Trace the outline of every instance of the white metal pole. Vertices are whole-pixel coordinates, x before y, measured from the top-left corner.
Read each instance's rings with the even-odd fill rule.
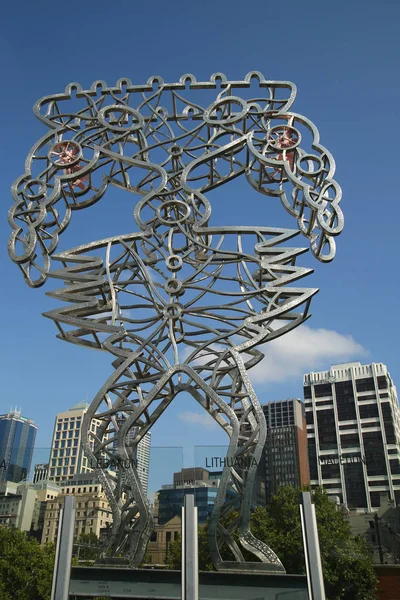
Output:
[[[184,497],[184,506],[182,509],[182,600],[199,600],[198,558],[198,519],[197,508],[194,504],[194,494],[186,494]]]
[[[68,600],[69,596],[69,590],[73,544],[73,540],[75,517],[75,496],[65,496],[64,501],[64,509],[60,514],[58,535],[52,589],[52,600]]]
[[[302,492],[300,499],[300,511],[305,559],[309,596],[309,600],[325,600],[325,593],[319,542],[315,508],[316,507],[312,504],[310,492]]]

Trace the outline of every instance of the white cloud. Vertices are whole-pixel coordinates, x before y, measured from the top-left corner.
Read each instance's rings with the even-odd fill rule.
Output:
[[[210,429],[219,427],[218,423],[205,411],[202,414],[191,411],[186,411],[178,414],[178,418],[184,422]]]
[[[345,362],[349,360],[358,360],[369,353],[350,336],[343,335],[333,330],[321,329],[314,329],[306,325],[303,325],[259,348],[266,357],[259,364],[250,371],[250,377],[254,383],[273,382],[279,382],[289,379],[301,377],[306,372],[330,369],[330,365],[336,362]]]

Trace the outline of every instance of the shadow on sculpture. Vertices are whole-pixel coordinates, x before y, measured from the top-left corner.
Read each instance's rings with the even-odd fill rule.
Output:
[[[260,73],[252,72],[242,81],[227,81],[223,74],[212,75],[210,82],[197,82],[193,75],[184,75],[178,83],[168,84],[156,76],[141,86],[122,79],[113,88],[98,80],[88,91],[73,83],[62,93],[40,99],[33,112],[50,129],[29,153],[24,174],[12,186],[14,202],[9,215],[13,230],[8,250],[30,286],[39,288],[49,277],[62,280],[64,286],[47,294],[65,304],[44,314],[57,324],[60,339],[111,353],[115,370],[92,401],[83,424],[83,448],[92,465],[100,465],[105,456],[120,465],[115,474],[96,466],[95,473],[104,490],[113,513],[113,526],[104,548],[104,555],[124,554],[135,568],[141,563],[154,524],[133,460],[135,447],[180,391],[188,392],[225,430],[230,439],[227,461],[209,525],[210,552],[217,569],[245,569],[284,572],[284,567],[274,552],[250,533],[249,522],[251,497],[257,465],[266,439],[266,423],[247,372],[264,357],[256,347],[278,337],[306,321],[315,289],[296,287],[296,282],[312,271],[296,265],[296,259],[308,249],[284,245],[300,232],[309,238],[312,254],[321,261],[331,261],[335,253],[334,237],[342,231],[341,190],[333,178],[335,165],[332,155],[320,144],[317,129],[308,119],[290,111],[296,92],[291,82],[266,81]],[[259,226],[217,227],[209,225],[211,209],[205,193],[241,175],[261,194],[276,197],[297,221],[298,230]],[[74,210],[86,208],[101,199],[110,183],[142,197],[133,210],[139,231],[91,242],[57,254],[58,238],[69,223]],[[220,549],[225,544],[235,559],[223,562]],[[226,528],[222,523],[235,510],[239,517]],[[246,563],[243,548],[257,559]],[[236,491],[234,500],[227,492]]]

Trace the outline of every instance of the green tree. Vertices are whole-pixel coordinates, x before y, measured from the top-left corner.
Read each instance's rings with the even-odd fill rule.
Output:
[[[199,571],[211,571],[215,570],[214,566],[211,559],[208,542],[208,529],[206,525],[204,526],[199,526],[198,531],[198,545],[199,567]],[[167,564],[169,569],[176,570],[181,570],[181,537],[179,534],[178,538],[170,543],[168,551]]]
[[[372,560],[372,553],[362,538],[352,536],[349,523],[333,504],[323,488],[318,488],[312,492],[316,511],[322,563],[326,592],[328,600],[367,600],[375,598],[376,580]],[[258,507],[252,516],[251,527],[254,535],[272,547],[282,561],[288,573],[305,573],[304,555],[299,512],[299,489],[289,486],[283,486],[266,508]]]
[[[100,546],[100,542],[98,537],[93,532],[87,534],[82,532],[81,534],[75,543],[73,549],[73,557],[82,561],[92,561],[96,560],[99,554]]]
[[[54,544],[42,548],[36,539],[27,537],[25,533],[13,528],[0,527],[0,600],[50,600],[51,585],[54,561]]]
[[[322,563],[326,592],[328,600],[371,600],[376,597],[376,578],[373,567],[371,551],[364,540],[359,537],[352,537],[350,527],[342,513],[338,512],[322,487],[312,491],[317,519]],[[284,565],[287,573],[305,573],[304,555],[299,508],[299,499],[300,489],[285,485],[266,507],[257,507],[251,517],[251,530],[256,537],[263,541],[275,551]],[[208,549],[207,526],[199,528],[199,570],[214,570]],[[180,569],[181,552],[180,539],[172,543],[170,547],[168,566],[171,569]],[[224,550],[222,554],[223,558],[233,560]],[[247,561],[255,559],[244,552]]]

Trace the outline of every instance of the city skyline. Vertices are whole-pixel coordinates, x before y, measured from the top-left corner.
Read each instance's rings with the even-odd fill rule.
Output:
[[[199,428],[207,434],[212,443],[204,444],[204,438],[201,444],[193,444],[185,449],[183,445],[180,449],[177,445],[171,446],[163,446],[151,445],[152,453],[148,477],[148,494],[151,501],[156,490],[171,476],[173,472],[184,467],[190,467],[194,466],[215,469],[221,469],[221,461],[226,454],[227,446],[226,442],[224,438],[220,439],[220,443],[216,442],[214,436],[216,427],[210,418],[208,422],[204,420],[200,422]],[[337,365],[330,365],[328,369],[334,369],[340,367],[340,363]],[[304,403],[303,394],[299,393],[301,401]],[[213,457],[217,457],[219,461],[213,463]],[[270,402],[281,401],[276,399]],[[303,384],[303,374],[301,381]],[[170,454],[171,460],[168,459]]]

